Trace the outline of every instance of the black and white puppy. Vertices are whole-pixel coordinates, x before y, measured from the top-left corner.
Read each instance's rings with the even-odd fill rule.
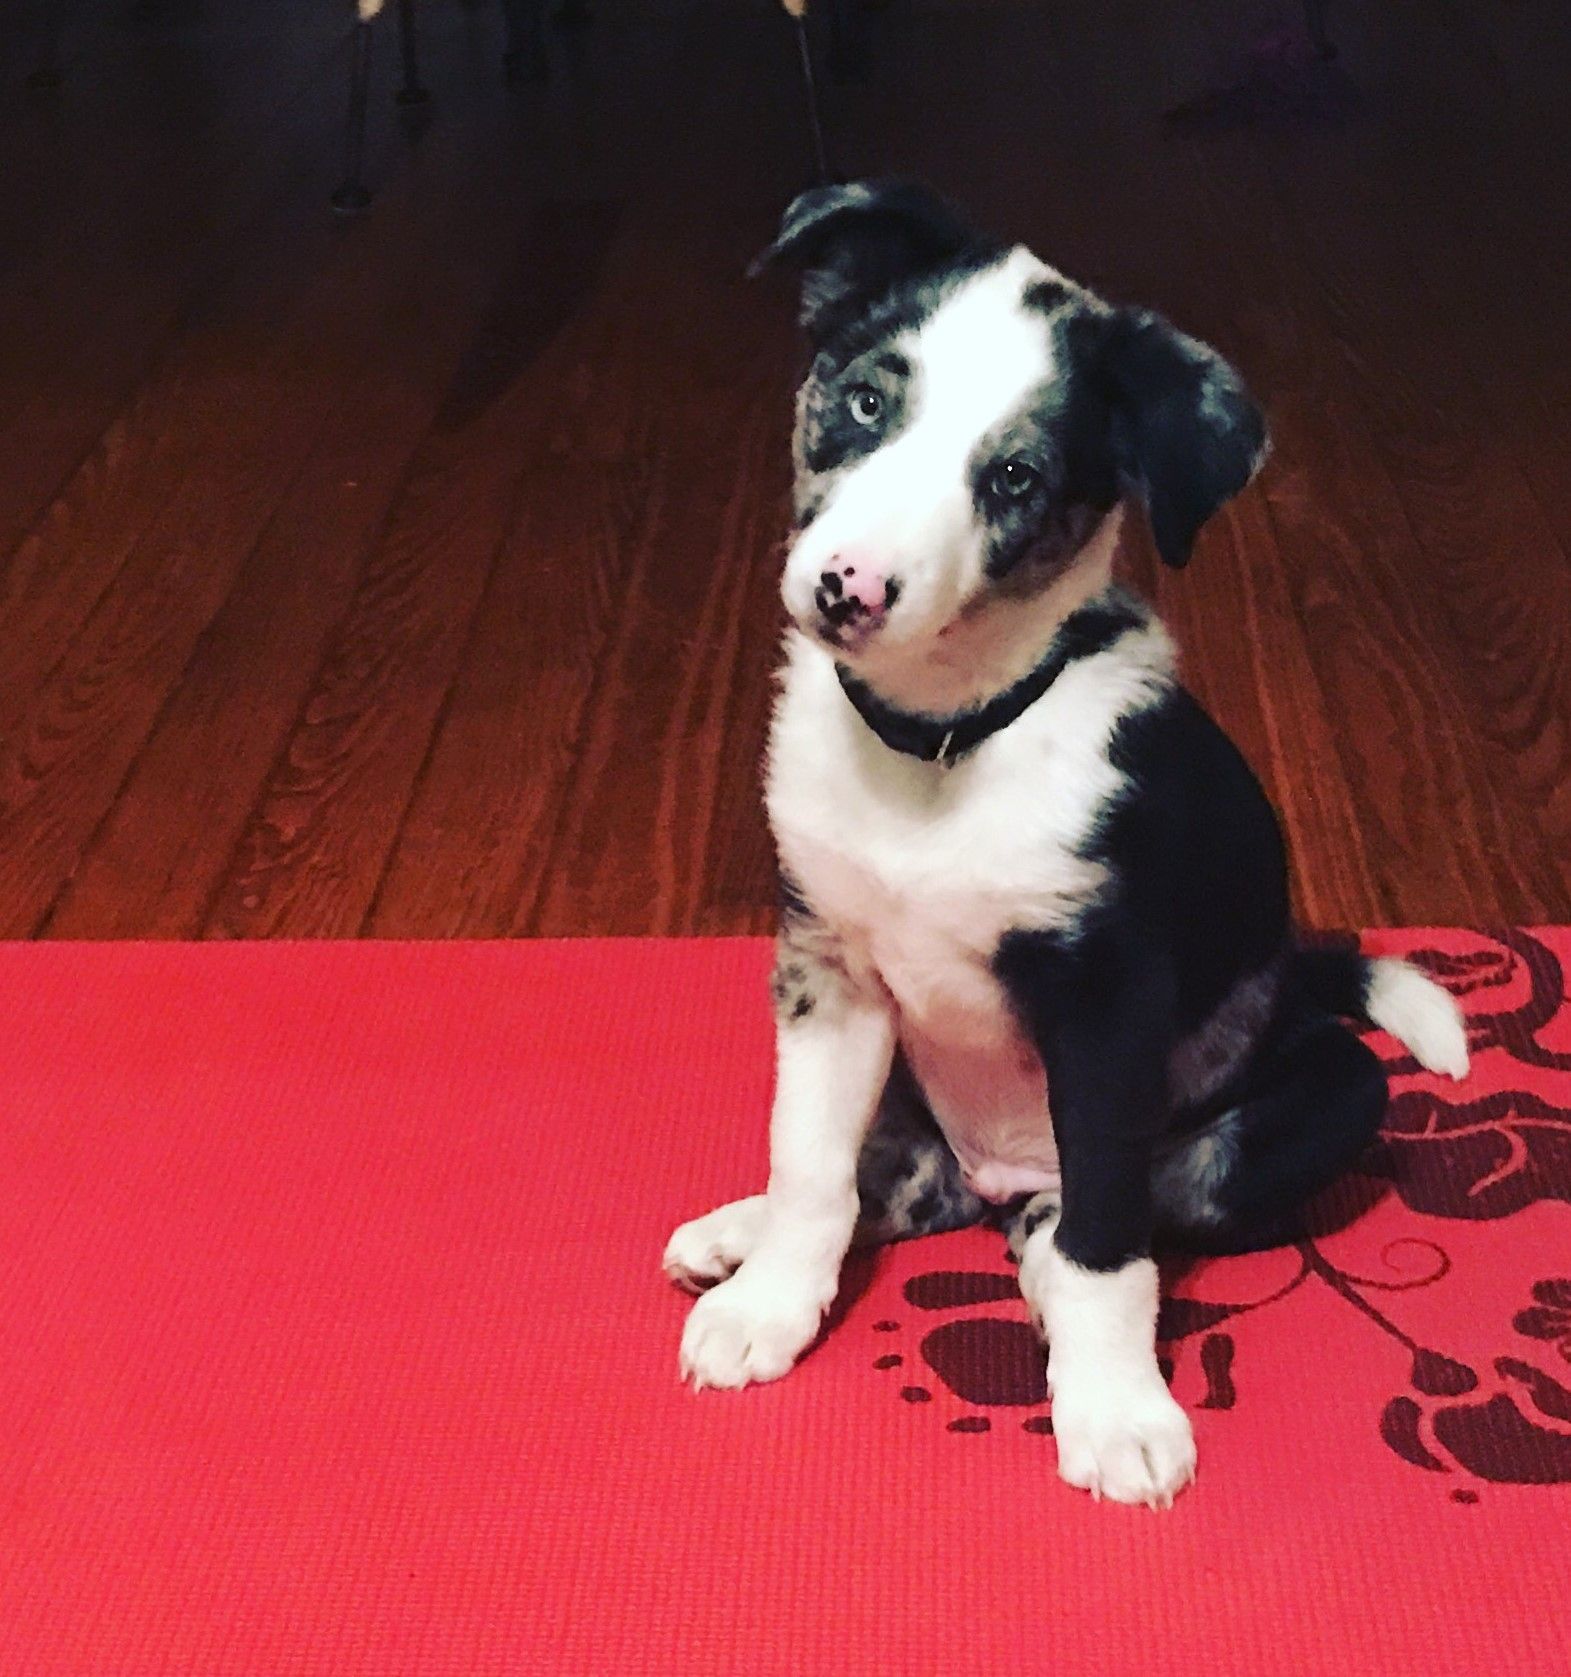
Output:
[[[767,772],[768,806],[785,882],[775,986],[779,1051],[767,1191],[677,1229],[664,1258],[674,1280],[705,1287],[682,1334],[681,1366],[696,1386],[733,1387],[781,1377],[816,1336],[853,1239],[876,1241],[994,1219],[1011,1234],[1025,1297],[1046,1334],[1060,1475],[1119,1502],[1167,1504],[1194,1473],[1192,1429],[1157,1369],[1155,1240],[1224,1252],[1292,1239],[1303,1202],[1355,1159],[1375,1131],[1387,1096],[1382,1066],[1337,1017],[1357,1015],[1394,1031],[1426,1067],[1463,1076],[1467,1041],[1454,1002],[1413,967],[1294,942],[1277,820],[1242,757],[1176,681],[1172,643],[1147,608],[1111,580],[1124,501],[1143,504],[1163,560],[1181,567],[1206,519],[1249,481],[1265,453],[1264,423],[1236,373],[1216,354],[1151,313],[1109,306],[1032,255],[979,237],[942,200],[907,183],[869,183],[810,190],[791,206],[764,263],[799,263],[813,361],[796,403],[796,522],[782,585],[790,620]]]

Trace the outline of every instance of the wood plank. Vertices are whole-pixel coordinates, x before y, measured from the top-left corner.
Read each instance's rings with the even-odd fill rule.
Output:
[[[1362,813],[1355,841],[1365,843],[1382,919],[1434,918],[1441,902],[1465,917],[1486,904],[1511,903],[1513,914],[1545,913],[1563,899],[1563,884],[1552,851],[1530,829],[1522,833],[1519,791],[1502,776],[1495,747],[1472,703],[1462,649],[1426,576],[1433,573],[1365,414],[1350,395],[1324,292],[1311,278],[1299,230],[1276,197],[1257,156],[1248,147],[1228,149],[1225,169],[1214,152],[1196,170],[1195,185],[1217,223],[1237,230],[1224,247],[1231,265],[1221,284],[1229,296],[1271,299],[1248,313],[1243,365],[1270,368],[1269,406],[1278,451],[1262,485],[1324,694],[1339,716],[1338,753]]]
[[[758,562],[773,544],[758,508],[738,493],[764,474],[767,460],[780,458],[779,424],[755,401],[752,424],[732,429],[734,480],[674,475],[650,535],[655,562],[631,581],[568,775],[567,790],[549,851],[535,851],[514,925],[522,933],[563,936],[569,926],[611,932],[636,920],[655,934],[690,932],[701,923],[739,929],[715,908],[706,913],[717,821],[758,831],[760,794],[755,773],[763,740],[735,734],[728,698],[747,664],[749,684],[760,685],[775,657],[777,616],[772,573]],[[614,849],[595,844],[594,835],[614,826],[619,840]],[[763,895],[768,873],[750,882]],[[676,554],[702,555],[678,567]]]
[[[320,208],[300,202],[298,236],[254,266],[220,313],[105,443],[67,499],[67,513],[85,504],[92,546],[66,515],[51,522],[0,625],[0,656],[19,681],[0,700],[0,926],[20,934],[43,920],[124,781],[154,720],[340,399],[343,378],[371,355],[384,309],[382,289],[399,275],[397,223],[370,224],[352,241],[322,233]]]
[[[203,32],[193,47],[131,56],[75,73],[34,112],[3,175],[37,185],[35,200],[5,215],[12,236],[0,247],[15,253],[0,286],[0,574],[18,543],[188,323],[204,319],[233,286],[259,222],[274,224],[279,190],[314,179],[313,202],[319,206],[334,166],[344,70],[339,31],[325,41],[319,29]],[[46,159],[64,145],[75,162],[67,192]],[[127,191],[125,126],[146,138],[137,146],[135,187]],[[207,143],[192,147],[185,125],[199,126]],[[214,105],[213,82],[225,90]]]
[[[519,420],[528,400],[528,372],[568,317],[604,251],[615,217],[605,205],[557,205],[512,225],[512,253],[500,272],[483,321],[429,433],[415,453],[402,495],[368,563],[298,720],[271,772],[202,923],[206,936],[345,936],[358,930],[368,909],[498,549],[518,512],[519,483],[529,439]],[[491,210],[508,225],[502,205]]]
[[[1358,458],[1366,485],[1357,500],[1362,514],[1383,503],[1392,535],[1370,558],[1407,539],[1419,552],[1382,567],[1363,563],[1340,573],[1348,596],[1365,579],[1384,588],[1389,608],[1406,633],[1401,665],[1410,670],[1427,655],[1437,671],[1431,699],[1411,716],[1412,740],[1466,742],[1473,791],[1449,821],[1471,812],[1486,824],[1485,858],[1523,851],[1513,888],[1521,915],[1555,918],[1571,906],[1566,869],[1566,801],[1571,795],[1571,590],[1556,586],[1566,559],[1515,465],[1478,421],[1477,390],[1457,356],[1438,357],[1390,320],[1386,309],[1363,302],[1408,266],[1401,229],[1377,230],[1383,207],[1343,190],[1336,218],[1303,214],[1290,197],[1281,208],[1287,286],[1320,287],[1316,343],[1327,346],[1314,420],[1333,427],[1317,439],[1318,459]],[[1430,260],[1422,278],[1442,308],[1450,301],[1451,277],[1444,263]]]
[[[368,314],[361,349],[392,341],[405,347],[392,359],[369,353],[241,570],[236,585],[202,636],[99,829],[40,929],[45,936],[194,936],[230,854],[348,605],[367,552],[398,494],[415,448],[441,402],[471,320],[464,307],[485,284],[482,265],[446,263],[436,283],[427,257],[453,226],[435,225],[387,264],[390,306]]]

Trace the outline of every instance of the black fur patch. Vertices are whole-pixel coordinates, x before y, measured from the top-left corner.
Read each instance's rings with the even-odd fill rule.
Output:
[[[1376,1134],[1387,1099],[1386,1071],[1371,1050],[1340,1023],[1313,1011],[1289,1014],[1278,1022],[1268,1047],[1257,1056],[1233,1106],[1221,1121],[1228,1135],[1229,1163],[1202,1203],[1190,1203],[1168,1187],[1156,1209],[1163,1234],[1192,1251],[1234,1253],[1288,1243],[1304,1233],[1303,1208],[1310,1198],[1353,1164]],[[1206,1145],[1204,1136],[1186,1139],[1161,1179],[1166,1184],[1184,1183],[1183,1149]]]
[[[777,1014],[782,1020],[800,1020],[812,1013],[817,1003],[810,966],[806,961],[795,959],[783,951],[771,977],[771,992]]]
[[[1172,1040],[1172,994],[1167,965],[1135,922],[1115,910],[1096,913],[1071,933],[1020,931],[1007,935],[993,963],[1022,1023],[1041,1056],[1052,1095],[1051,1114],[1062,1174],[1062,1213],[1054,1239],[1069,1259],[1095,1271],[1113,1270],[1149,1253],[1152,1234],[1151,1165],[1154,1144],[1167,1118],[1166,1064]]]
[[[999,1220],[1007,1239],[1010,1251],[1018,1259],[1023,1253],[1027,1242],[1039,1229],[1058,1218],[1061,1212],[1061,1194],[1044,1192],[1013,1203],[1005,1209]]]
[[[998,581],[1029,560],[1040,584],[1059,572],[1080,549],[1097,523],[1117,501],[1117,484],[1105,451],[1095,447],[1095,403],[1071,369],[1031,395],[1022,406],[980,441],[967,464],[967,479],[978,522],[987,535],[986,572]],[[1029,482],[1024,491],[1012,493],[1000,478],[1005,467],[1025,467]]]
[[[882,343],[862,356],[807,381],[799,411],[801,462],[811,474],[822,475],[865,457],[900,433],[912,407],[912,369],[906,358]],[[853,413],[853,399],[866,389],[877,394],[883,405],[882,415],[873,423],[858,420]]]
[[[1024,306],[1046,314],[1053,313],[1073,301],[1078,294],[1075,288],[1064,281],[1056,278],[1046,277],[1035,281],[1028,286],[1023,294]]]
[[[796,881],[782,869],[777,878],[777,892],[779,913],[782,921],[810,918],[813,912]]]
[[[1265,454],[1265,421],[1236,373],[1220,356],[1146,310],[1118,310],[1107,321],[1098,366],[1112,416],[1112,448],[1122,478],[1145,503],[1158,551],[1166,563],[1178,568],[1187,563],[1198,531],[1221,506],[1247,484]]]
[[[1175,1044],[1203,1028],[1244,982],[1272,967],[1288,944],[1288,907],[1284,853],[1276,818],[1256,779],[1235,748],[1189,695],[1175,688],[1164,701],[1120,721],[1109,750],[1126,783],[1087,844],[1087,854],[1107,866],[1111,881],[1100,902],[1071,933],[1011,933],[999,948],[995,967],[1045,1063],[1063,1175],[1063,1215],[1055,1239],[1065,1255],[1094,1269],[1112,1269],[1149,1250],[1154,1220],[1150,1180],[1157,1143],[1174,1122],[1168,1077]],[[1252,1053],[1244,1045],[1230,1098],[1236,1098],[1276,1060],[1280,1031],[1275,1012],[1259,1021],[1260,1041]],[[1257,1127],[1246,1101],[1235,1133],[1247,1139]],[[1237,1190],[1247,1198],[1252,1191],[1242,1173]]]
[[[813,188],[799,195],[786,210],[776,240],[754,263],[752,272],[790,260],[802,268],[801,322],[815,343],[825,343],[901,280],[945,266],[976,246],[996,247],[981,239],[953,207],[929,189],[909,181],[881,180]]]
[[[1266,968],[1279,957],[1288,939],[1288,896],[1285,852],[1276,815],[1252,771],[1231,741],[1188,693],[1176,687],[1163,702],[1121,720],[1113,735],[1109,757],[1125,778],[1124,789],[1094,833],[1087,853],[1111,866],[1118,885],[1110,909],[1139,927],[1172,971],[1175,1032],[1187,1037],[1208,1021],[1241,980]]]

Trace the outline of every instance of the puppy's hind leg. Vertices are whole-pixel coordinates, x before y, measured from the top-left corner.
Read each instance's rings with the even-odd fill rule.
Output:
[[[1158,1155],[1151,1186],[1161,1232],[1184,1248],[1207,1253],[1236,1253],[1290,1243],[1303,1233],[1302,1213],[1310,1198],[1353,1164],[1376,1133],[1387,1099],[1385,1071],[1372,1051],[1337,1021],[1309,1013],[1290,1027],[1251,1074],[1240,1099],[1205,1126]]]
[[[853,1244],[862,1249],[927,1234],[951,1231],[981,1223],[994,1209],[970,1189],[951,1150],[902,1057],[897,1055],[875,1122],[863,1146],[858,1165],[859,1216]]]

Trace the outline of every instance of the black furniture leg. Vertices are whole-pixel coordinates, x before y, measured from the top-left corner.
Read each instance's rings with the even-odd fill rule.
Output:
[[[518,78],[539,83],[549,80],[550,69],[546,35],[546,0],[502,0],[506,31],[506,43],[504,51],[504,68],[509,78]]]
[[[826,185],[831,179],[824,136],[810,41],[805,16],[796,15],[794,21],[812,152],[815,184]]]
[[[368,207],[372,196],[364,181],[364,154],[372,41],[372,23],[361,18],[356,24],[352,45],[351,83],[345,146],[345,172],[343,181],[332,193],[330,201],[334,210],[344,214],[360,213]]]
[[[408,106],[423,104],[430,98],[429,90],[422,84],[419,73],[414,0],[398,0],[398,23],[402,70],[402,80],[394,98],[399,105]]]

